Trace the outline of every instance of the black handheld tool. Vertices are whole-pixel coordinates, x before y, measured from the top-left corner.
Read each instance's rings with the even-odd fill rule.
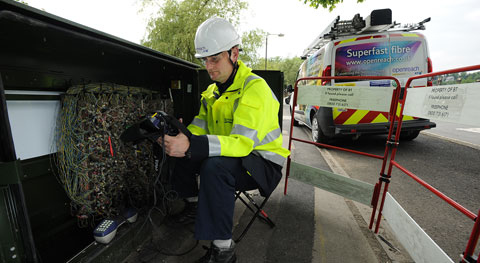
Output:
[[[176,136],[179,132],[179,130],[189,138],[192,136],[191,132],[180,122],[175,118],[162,111],[158,111],[151,114],[147,115],[138,122],[134,124],[128,128],[121,134],[120,139],[125,142],[132,142],[136,143],[144,139],[149,139],[155,142],[157,139],[165,134],[172,136]]]

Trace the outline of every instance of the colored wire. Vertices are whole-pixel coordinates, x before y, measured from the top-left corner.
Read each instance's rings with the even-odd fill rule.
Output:
[[[168,109],[174,111],[170,101],[160,99],[160,94],[147,89],[102,83],[76,86],[70,88],[62,99],[62,106],[57,123],[56,136],[56,143],[57,153],[53,161],[57,170],[56,176],[71,201],[71,207],[72,215],[77,216],[79,227],[85,227],[103,218],[114,217],[120,214],[122,209],[128,206],[137,208],[148,207],[160,197],[165,204],[171,202],[172,194],[167,191],[161,183],[154,187],[159,181],[160,175],[152,176],[154,170],[152,144],[146,140],[135,145],[123,143],[120,139],[121,133],[128,127],[150,112],[157,109]]]

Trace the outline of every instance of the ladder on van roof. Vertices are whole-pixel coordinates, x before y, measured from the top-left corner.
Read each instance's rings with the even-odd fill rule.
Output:
[[[377,10],[373,10],[369,16],[365,20],[358,13],[350,20],[340,20],[340,16],[337,16],[325,29],[304,51],[301,58],[305,59],[324,46],[330,41],[339,37],[353,35],[384,32],[394,28],[392,31],[402,31],[406,32],[416,30],[425,30],[424,24],[432,20],[429,18],[417,23],[401,24],[392,21],[392,13],[391,9],[379,9]]]

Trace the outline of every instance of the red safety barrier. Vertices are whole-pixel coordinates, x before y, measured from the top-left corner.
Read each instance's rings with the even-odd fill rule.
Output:
[[[390,106],[389,115],[390,128],[389,131],[389,138],[391,137],[396,115],[398,102],[400,94],[401,88],[400,82],[396,78],[389,76],[352,76],[330,77],[312,77],[300,78],[295,82],[294,91],[293,103],[292,108],[294,109],[297,105],[298,84],[300,81],[317,80],[329,80],[333,79],[344,80],[356,80],[360,79],[371,80],[382,80],[389,79],[395,81],[397,87],[393,93]],[[327,148],[339,150],[362,155],[383,160],[382,167],[385,167],[388,154],[389,150],[387,144],[386,150],[383,157],[367,153],[344,148],[321,143],[312,142],[296,138],[293,137],[293,130],[294,118],[295,110],[292,111],[290,129],[290,133],[288,146],[288,150],[291,150],[292,139],[293,140]],[[290,171],[290,166],[291,158],[290,155],[287,159],[286,176],[284,189],[284,193],[286,196],[287,190],[289,173]],[[373,196],[372,198],[372,204],[373,202]]]
[[[475,222],[466,248],[463,254],[462,262],[478,262],[473,256],[474,251],[478,242],[480,234],[480,224],[478,219],[480,215],[480,211],[477,215],[467,209],[425,182],[402,166],[395,161],[396,148],[394,148],[391,155],[388,175],[391,175],[391,171],[393,166],[397,167],[401,171],[412,178],[420,184],[459,211]],[[413,80],[417,79],[433,77],[435,76],[476,70],[480,70],[480,65],[476,65],[472,66],[464,67],[454,69],[430,73],[412,77],[408,79],[405,88],[403,99],[398,102],[404,105],[408,94],[408,90]],[[401,107],[399,120],[395,138],[395,142],[398,143],[402,121],[404,107]],[[384,189],[384,192],[380,208],[377,219],[377,223],[375,233],[377,233],[384,201],[387,189]],[[373,221],[373,217],[370,223],[370,228]]]
[[[477,218],[473,220],[475,220],[474,226],[472,230],[472,232],[468,241],[466,249],[464,253],[463,252],[463,257],[462,261],[465,262],[466,259],[468,263],[469,262],[474,262],[473,254],[476,246],[478,242],[480,234],[480,220],[476,220],[480,217],[480,209],[477,216]],[[480,251],[477,257],[477,259],[480,258]]]
[[[343,77],[310,77],[298,79],[295,84],[293,102],[292,108],[294,109],[297,105],[298,84],[300,81],[313,80],[319,80],[344,79],[342,80],[355,79],[378,80],[387,79],[394,80],[397,85],[392,97],[390,106],[389,117],[390,128],[388,133],[386,146],[383,156],[376,155],[334,146],[326,144],[313,142],[300,139],[293,137],[293,127],[295,110],[292,111],[288,149],[291,150],[292,140],[315,145],[327,148],[339,150],[383,160],[378,183],[375,186],[371,204],[373,209],[372,210],[369,227],[371,230],[376,220],[375,233],[378,233],[379,227],[381,220],[384,203],[392,172],[392,168],[396,167],[417,182],[475,222],[466,248],[463,254],[462,262],[477,262],[473,255],[480,236],[480,211],[475,214],[427,183],[395,161],[395,158],[399,141],[401,128],[403,120],[403,112],[409,88],[413,80],[447,74],[476,70],[480,70],[480,65],[464,67],[455,69],[425,74],[409,78],[405,86],[403,98],[400,98],[401,88],[399,81],[395,78],[390,76],[365,76]],[[290,155],[287,159],[286,181],[285,179],[284,195],[286,194],[290,169],[291,156]],[[399,112],[398,121],[395,121],[399,102],[402,106]],[[378,215],[375,221],[375,216],[379,200],[381,200],[378,211]],[[381,199],[379,199],[383,183],[385,183]],[[389,166],[386,174],[385,170],[388,162]],[[394,129],[396,132],[392,138]],[[397,126],[395,130],[395,123]]]

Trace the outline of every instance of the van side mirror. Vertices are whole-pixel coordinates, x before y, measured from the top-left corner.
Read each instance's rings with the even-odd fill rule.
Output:
[[[288,85],[287,87],[287,91],[290,92],[290,93],[294,91],[294,89],[292,85]]]

